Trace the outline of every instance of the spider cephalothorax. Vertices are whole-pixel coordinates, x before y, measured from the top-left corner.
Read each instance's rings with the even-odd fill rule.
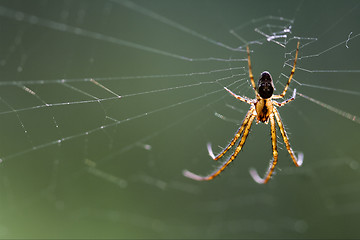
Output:
[[[241,150],[250,131],[252,123],[255,119],[262,122],[267,123],[270,121],[273,159],[264,178],[261,178],[255,170],[251,168],[250,173],[254,180],[259,183],[267,183],[271,177],[277,164],[278,154],[277,147],[276,124],[277,123],[287,149],[295,165],[300,166],[303,161],[303,154],[301,153],[296,157],[290,145],[288,137],[276,106],[280,107],[294,100],[296,95],[296,89],[294,89],[292,97],[280,103],[273,99],[279,99],[284,97],[294,74],[299,48],[299,41],[297,45],[293,67],[287,83],[282,93],[278,95],[273,95],[274,89],[274,85],[270,73],[266,71],[263,72],[258,82],[258,88],[256,88],[253,75],[252,73],[249,48],[247,47],[249,73],[251,84],[255,92],[256,97],[255,99],[251,99],[237,95],[227,88],[224,87],[231,95],[238,99],[251,105],[251,106],[235,136],[225,149],[216,156],[214,155],[210,144],[208,144],[208,151],[210,156],[215,160],[219,159],[226,154],[226,153],[237,141],[240,138],[238,145],[233,153],[228,160],[224,162],[221,166],[212,173],[206,176],[200,176],[184,169],[184,174],[185,176],[198,181],[211,180],[217,176],[234,160]]]

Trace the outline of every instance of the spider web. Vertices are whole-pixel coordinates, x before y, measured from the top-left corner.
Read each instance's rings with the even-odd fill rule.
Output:
[[[357,1],[335,2],[324,1],[295,3],[286,1],[245,3],[236,1],[39,1],[2,1],[0,5],[0,67],[0,108],[1,130],[0,141],[1,237],[43,238],[203,238],[352,237],[360,237],[357,223],[360,212],[359,157],[357,151],[359,140],[359,48],[359,5]],[[248,105],[236,100],[224,90],[224,86],[241,95],[253,98],[254,94],[248,77],[246,48],[249,44],[255,79],[264,70],[271,72],[278,94],[285,85],[291,70],[298,40],[301,44],[294,78],[285,97],[289,98],[296,87],[297,93],[295,101],[279,109],[294,151],[305,153],[304,164],[300,169],[294,166],[278,132],[279,162],[275,175],[267,185],[257,185],[249,175],[248,168],[253,167],[263,174],[271,158],[270,125],[254,124],[243,150],[221,176],[210,182],[194,182],[181,175],[183,168],[204,175],[219,165],[208,156],[206,145],[210,141],[216,154],[230,141],[248,110]]]

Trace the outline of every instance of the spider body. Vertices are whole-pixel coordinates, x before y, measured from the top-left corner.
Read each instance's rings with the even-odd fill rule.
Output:
[[[255,170],[251,168],[250,173],[254,180],[259,183],[267,183],[271,177],[275,169],[278,158],[276,128],[276,121],[277,123],[287,149],[293,161],[296,166],[301,166],[303,161],[303,154],[301,153],[296,157],[290,145],[288,137],[278,111],[276,107],[280,107],[294,100],[296,95],[296,89],[294,89],[292,97],[280,103],[274,100],[275,99],[284,98],[294,73],[300,44],[298,41],[292,70],[287,83],[282,93],[278,95],[273,95],[274,91],[274,84],[270,73],[266,71],[262,72],[257,87],[256,87],[252,73],[249,48],[247,46],[248,61],[249,75],[256,97],[255,99],[251,99],[237,95],[227,88],[223,87],[227,91],[234,97],[243,102],[250,104],[251,106],[242,123],[231,142],[216,156],[214,155],[210,144],[208,144],[208,151],[210,156],[215,160],[222,158],[230,148],[232,148],[238,140],[240,138],[238,145],[233,153],[228,160],[224,162],[221,166],[212,173],[206,176],[200,176],[184,169],[183,174],[187,177],[198,181],[211,180],[217,176],[234,160],[241,150],[250,131],[251,125],[255,118],[257,122],[262,122],[266,124],[270,121],[270,129],[272,148],[273,158],[264,178],[261,178]]]
[[[273,111],[273,104],[270,99],[273,94],[274,90],[274,86],[272,78],[269,72],[265,71],[261,74],[261,76],[258,82],[258,92],[260,97],[257,97],[257,99],[255,103],[255,107],[257,115],[257,122],[261,121],[262,122],[267,124],[269,120],[270,115]]]
[[[257,122],[261,121],[262,122],[267,124],[269,120],[270,115],[273,111],[273,105],[270,99],[258,99],[255,104],[255,107],[257,115]]]

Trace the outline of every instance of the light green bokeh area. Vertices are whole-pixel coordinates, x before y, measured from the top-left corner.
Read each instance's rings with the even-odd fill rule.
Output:
[[[301,42],[298,66],[287,97],[295,87],[299,93],[359,117],[359,72],[360,28],[359,3],[353,1],[134,1],[138,6],[157,14],[152,17],[126,7],[114,1],[0,1],[0,158],[0,238],[296,238],[359,238],[360,194],[359,153],[358,155],[360,124],[297,95],[296,101],[279,109],[294,150],[305,154],[303,167],[295,168],[278,131],[279,161],[275,176],[265,185],[256,184],[249,174],[249,168],[254,167],[263,175],[271,158],[270,125],[254,123],[244,148],[232,164],[217,178],[209,182],[196,182],[182,176],[183,168],[199,174],[210,173],[218,164],[208,156],[206,145],[210,141],[216,154],[230,141],[250,106],[231,97],[221,86],[228,86],[238,93],[252,98],[254,94],[249,82],[246,61],[214,61],[209,58],[246,59],[245,51],[232,51],[210,42],[214,40],[235,48],[246,44],[228,32],[232,29],[250,44],[255,79],[264,70],[271,71],[278,93],[282,89],[290,72],[292,60],[298,36]],[[278,16],[294,20],[286,47],[267,41],[255,29],[275,32],[278,25],[285,26],[286,22],[267,18],[256,20],[267,16]],[[90,81],[91,77],[122,98],[117,99],[115,95]],[[204,61],[187,61],[184,57],[195,59],[209,59]]]

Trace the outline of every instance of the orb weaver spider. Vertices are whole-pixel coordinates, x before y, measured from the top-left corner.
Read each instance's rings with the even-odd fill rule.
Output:
[[[272,99],[279,99],[284,97],[294,74],[298,55],[300,42],[298,42],[293,65],[292,70],[286,85],[283,91],[280,95],[273,95],[274,90],[274,86],[272,78],[269,72],[265,71],[261,73],[261,76],[258,82],[258,88],[256,88],[252,72],[249,47],[247,45],[247,52],[249,75],[256,97],[255,99],[251,99],[237,95],[227,88],[225,86],[224,89],[237,99],[251,105],[240,127],[232,140],[227,147],[222,150],[217,156],[214,155],[210,143],[207,145],[209,154],[215,161],[223,157],[230,148],[234,146],[238,139],[242,136],[239,143],[231,157],[212,173],[206,176],[200,176],[187,170],[183,171],[184,176],[199,181],[211,180],[217,176],[234,160],[241,150],[249,134],[250,129],[254,119],[256,118],[257,123],[261,122],[266,124],[270,121],[273,158],[266,173],[264,178],[260,177],[255,169],[250,169],[250,174],[255,181],[260,184],[264,184],[268,182],[272,175],[278,161],[277,141],[276,130],[276,121],[278,125],[287,149],[296,167],[302,166],[303,160],[303,154],[301,153],[296,157],[290,145],[288,137],[276,106],[280,107],[294,100],[296,95],[296,89],[294,89],[292,97],[280,103]]]

